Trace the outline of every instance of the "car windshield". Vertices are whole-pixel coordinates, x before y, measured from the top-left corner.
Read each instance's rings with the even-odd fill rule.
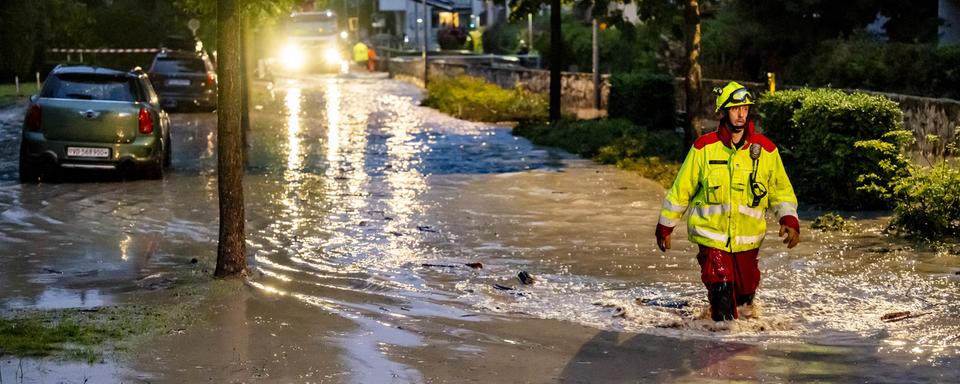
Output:
[[[336,34],[336,20],[335,16],[328,16],[324,14],[300,14],[292,17],[287,26],[288,31],[291,35],[300,37],[317,36],[326,36]]]
[[[204,73],[206,72],[204,64],[201,59],[179,58],[158,58],[155,62],[151,72],[156,73]]]
[[[94,74],[65,73],[52,76],[48,79],[41,93],[41,97],[89,100],[103,100],[132,102],[136,100],[131,79],[125,76]]]

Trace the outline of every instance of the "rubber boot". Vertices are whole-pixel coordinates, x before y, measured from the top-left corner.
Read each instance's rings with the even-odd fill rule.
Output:
[[[708,290],[708,297],[711,307],[711,315],[713,321],[721,321],[734,320],[734,315],[735,307],[732,282],[724,282],[722,283],[716,283],[711,285]]]
[[[752,302],[754,298],[754,294],[747,294],[745,295],[737,295],[736,298],[736,304],[739,305],[752,305]]]

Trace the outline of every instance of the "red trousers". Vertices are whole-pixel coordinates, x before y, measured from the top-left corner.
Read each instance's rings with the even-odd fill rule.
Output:
[[[758,249],[732,253],[717,249],[700,245],[697,259],[701,269],[701,280],[709,290],[712,285],[719,283],[732,283],[733,287],[732,294],[732,301],[737,305],[752,303],[753,297],[759,284],[761,275],[758,266]],[[735,309],[733,316],[737,316]]]

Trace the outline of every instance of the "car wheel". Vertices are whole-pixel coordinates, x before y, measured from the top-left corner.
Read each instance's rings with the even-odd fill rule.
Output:
[[[163,158],[159,158],[153,166],[148,169],[146,176],[148,179],[152,179],[156,180],[163,179],[165,171],[165,161]]]
[[[37,165],[32,163],[28,161],[22,147],[21,150],[19,160],[19,178],[20,182],[25,183],[35,183],[39,181],[40,175],[40,171]]]

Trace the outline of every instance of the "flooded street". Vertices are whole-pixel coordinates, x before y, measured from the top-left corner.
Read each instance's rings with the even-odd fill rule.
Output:
[[[245,181],[249,278],[245,283],[212,281],[201,324],[150,341],[131,354],[92,368],[51,364],[28,370],[22,381],[112,382],[330,382],[363,383],[475,382],[701,382],[705,381],[956,382],[960,374],[960,255],[923,247],[883,234],[887,216],[860,217],[850,232],[819,232],[808,227],[815,214],[801,211],[802,243],[791,251],[778,241],[773,219],[760,258],[759,317],[718,325],[700,317],[707,305],[694,250],[679,227],[671,252],[659,253],[653,235],[664,191],[657,183],[513,137],[507,127],[461,121],[420,106],[421,90],[405,82],[361,76],[315,77],[277,81],[270,95],[258,99],[250,135],[249,167]],[[0,309],[88,307],[138,302],[138,291],[165,289],[186,277],[211,275],[217,246],[216,114],[172,114],[173,165],[165,180],[84,180],[35,185],[18,183],[16,163],[23,106],[0,111]],[[13,382],[16,360],[2,355],[0,377]],[[882,322],[881,316],[900,310],[922,315],[897,322]],[[527,271],[536,282],[523,285],[516,275]]]

